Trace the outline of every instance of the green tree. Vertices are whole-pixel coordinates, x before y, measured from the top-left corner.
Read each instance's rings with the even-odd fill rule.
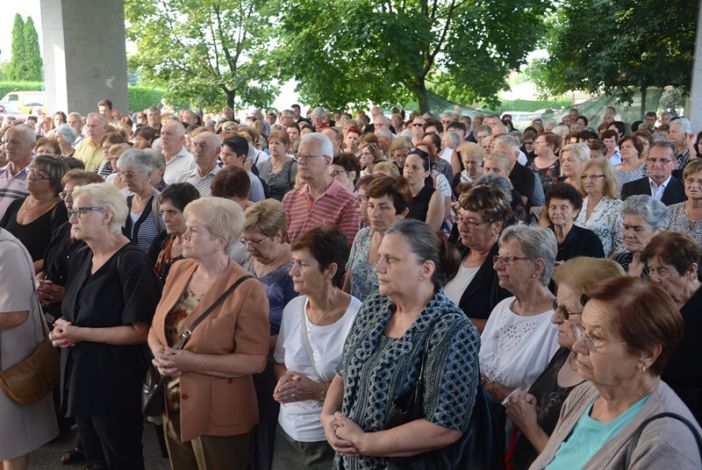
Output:
[[[24,41],[24,22],[20,14],[18,13],[15,15],[12,32],[11,55],[11,59],[7,67],[7,80],[23,80]]]
[[[278,26],[279,40],[278,61],[284,74],[294,77],[299,83],[298,92],[309,102],[321,104],[331,108],[343,108],[350,104],[362,104],[370,100],[377,103],[402,101],[408,98],[415,98],[423,111],[429,110],[428,92],[432,90],[449,94],[449,98],[465,102],[482,101],[495,102],[497,92],[506,86],[505,78],[510,70],[521,65],[544,31],[542,18],[550,3],[546,0],[523,0],[517,3],[500,0],[326,0],[279,0],[280,21]]]
[[[23,29],[23,58],[24,74],[23,80],[32,81],[43,81],[43,62],[40,53],[38,35],[32,17],[28,16]]]
[[[574,90],[621,95],[626,101],[634,91],[655,87],[675,86],[688,90],[691,82],[698,0],[681,0],[663,3],[652,0],[571,0],[561,4],[551,19],[545,42],[550,57],[539,61],[528,71],[539,88],[546,93],[555,95]]]
[[[167,99],[186,102],[203,107],[228,106],[233,107],[238,104],[249,104],[264,107],[271,103],[277,90],[275,71],[270,62],[267,47],[271,41],[269,21],[265,0],[126,0],[127,37],[136,44],[137,52],[129,58],[130,69],[137,71],[146,81],[164,88]]]

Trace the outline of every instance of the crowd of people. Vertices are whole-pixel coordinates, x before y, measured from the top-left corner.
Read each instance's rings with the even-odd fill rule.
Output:
[[[58,113],[22,124],[5,118],[0,135],[0,369],[22,362],[46,335],[60,352],[60,382],[55,391],[32,405],[20,404],[0,390],[0,470],[27,469],[29,453],[75,425],[78,442],[60,458],[64,464],[85,461],[88,469],[143,470],[143,427],[154,425],[172,469],[383,469],[428,457],[439,468],[617,468],[702,468],[695,436],[702,421],[702,374],[693,361],[702,354],[702,285],[699,268],[702,233],[702,132],[695,135],[688,120],[650,111],[642,122],[623,123],[610,106],[596,128],[574,107],[557,122],[534,120],[523,132],[514,128],[510,115],[407,114],[401,110],[333,114],[316,107],[303,116],[299,105],[275,114],[254,110],[240,122],[229,107],[214,115],[152,108],[123,118],[103,99],[94,114]],[[142,412],[142,383],[150,366],[164,379],[162,414],[146,419]],[[676,413],[678,419],[658,418],[658,413]]]

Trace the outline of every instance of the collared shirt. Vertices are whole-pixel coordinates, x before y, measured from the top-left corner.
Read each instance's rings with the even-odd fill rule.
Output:
[[[97,171],[99,166],[104,160],[104,154],[102,149],[99,145],[95,145],[90,138],[84,138],[75,148],[74,157],[84,162],[86,171],[95,172]]]
[[[0,219],[2,217],[11,203],[16,199],[24,198],[29,194],[26,187],[29,164],[13,176],[10,171],[9,164],[0,169]]]
[[[192,184],[198,191],[201,197],[206,197],[211,196],[211,183],[217,173],[221,170],[220,164],[216,164],[205,176],[200,176],[197,167],[185,173],[180,181]]]
[[[192,154],[183,146],[180,151],[172,158],[166,161],[166,167],[163,178],[166,184],[169,185],[179,181],[183,181],[184,175],[188,173],[196,168]]]
[[[649,177],[649,183],[651,192],[651,196],[655,199],[660,201],[667,186],[672,176],[670,176],[659,186],[653,179]]]
[[[309,186],[305,184],[296,189],[289,192],[284,197],[283,202],[287,219],[287,230],[289,241],[292,242],[300,236],[304,231],[318,226],[329,227],[338,226],[346,237],[350,246],[360,227],[359,215],[355,207],[355,198],[341,184],[334,180],[317,200],[312,200],[309,191]]]
[[[610,157],[609,158],[610,163],[614,166],[621,164],[622,160],[621,159],[620,149],[616,149],[612,156]]]

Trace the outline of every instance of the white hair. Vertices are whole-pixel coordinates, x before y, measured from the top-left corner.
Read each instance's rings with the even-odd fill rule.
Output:
[[[112,219],[108,227],[109,231],[114,234],[118,234],[122,232],[122,228],[128,215],[129,211],[124,194],[117,187],[110,183],[94,183],[81,186],[76,186],[72,193],[73,200],[82,195],[88,198],[91,204],[102,208],[108,211],[112,214]]]
[[[302,136],[300,146],[303,143],[314,143],[318,145],[322,154],[323,155],[328,157],[333,158],[334,154],[334,147],[332,142],[326,135],[319,133],[308,133]]]

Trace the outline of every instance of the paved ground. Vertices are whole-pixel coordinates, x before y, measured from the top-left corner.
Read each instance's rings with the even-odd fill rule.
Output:
[[[29,470],[66,470],[83,469],[86,463],[71,465],[62,465],[60,462],[60,457],[64,451],[72,447],[75,443],[75,436],[76,434],[75,429],[70,434],[54,441],[31,453],[29,457]],[[145,466],[147,470],[169,470],[168,461],[161,456],[161,452],[156,437],[154,426],[147,423],[144,427],[143,441],[144,449]]]

